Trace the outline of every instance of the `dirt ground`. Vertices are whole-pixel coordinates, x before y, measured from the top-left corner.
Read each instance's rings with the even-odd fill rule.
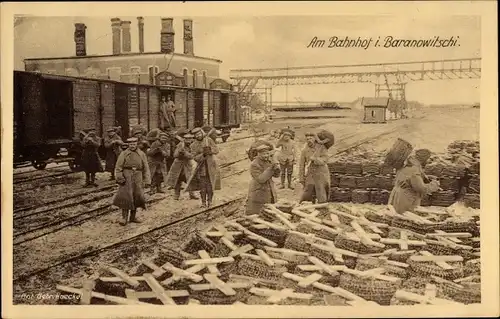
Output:
[[[353,145],[368,138],[384,134],[366,147],[378,150],[388,149],[397,137],[401,137],[414,144],[416,148],[426,147],[436,152],[444,151],[448,144],[454,140],[465,139],[474,140],[479,139],[479,109],[426,109],[415,117],[403,120],[391,121],[386,124],[363,124],[358,121],[359,114],[353,113],[350,117],[339,119],[320,120],[294,121],[276,121],[266,124],[264,130],[269,130],[286,126],[298,126],[311,122],[324,123],[321,127],[332,131],[336,137],[336,144],[330,152],[334,157],[336,150]],[[103,216],[87,222],[79,226],[71,227],[14,247],[14,278],[48,266],[70,257],[98,248],[103,248],[114,243],[151,230],[176,218],[179,213],[188,215],[198,210],[199,202],[184,199],[172,205],[171,194],[167,194],[165,198],[142,214],[145,223],[138,225],[130,225],[124,228],[117,225],[117,213]],[[68,264],[52,268],[49,272],[15,283],[14,288],[17,293],[35,289],[53,289],[58,282],[72,283],[96,269],[95,262],[104,260],[125,263],[140,259],[143,253],[151,253],[159,244],[175,247],[195,228],[206,226],[207,217],[169,228],[169,233],[158,237],[141,236],[141,244],[134,249],[135,253],[111,249],[91,259],[86,259],[77,264]],[[229,169],[222,172],[222,176],[229,176],[223,180],[223,190],[216,193],[214,204],[240,198],[242,212],[249,178],[248,172],[241,172],[248,168],[249,163],[247,159],[234,165]],[[226,148],[221,143],[220,163],[226,163],[242,157],[252,140],[243,140],[232,143]],[[279,189],[278,194],[279,199],[296,200],[301,190],[297,186],[295,190]],[[304,130],[298,133],[297,143],[302,144]],[[25,303],[26,299],[17,301]]]

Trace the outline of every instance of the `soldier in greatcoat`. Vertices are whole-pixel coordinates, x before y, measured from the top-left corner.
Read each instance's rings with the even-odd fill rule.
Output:
[[[196,163],[193,158],[194,157],[191,151],[191,146],[194,136],[188,132],[181,131],[177,133],[182,140],[177,145],[174,152],[174,160],[170,170],[169,170],[166,182],[166,185],[173,188],[175,193],[174,198],[175,200],[179,200],[180,196],[182,183],[187,182],[193,173],[196,165]],[[189,194],[189,199],[199,199],[191,190]]]
[[[82,155],[82,161],[81,165],[85,173],[86,177],[86,181],[85,186],[97,186],[95,179],[95,174],[98,172],[102,172],[103,170],[100,157],[98,153],[98,150],[101,144],[101,139],[96,134],[95,129],[89,129],[87,134],[83,134],[82,143],[83,150]]]
[[[136,128],[132,129],[131,135],[135,138],[137,138],[137,144],[139,149],[145,153],[146,153],[148,149],[150,146],[149,142],[148,142],[142,127],[134,127]]]
[[[293,131],[287,129],[282,130],[282,135],[280,139],[276,144],[276,148],[281,150],[277,154],[277,158],[280,164],[281,168],[281,188],[284,189],[285,187],[285,177],[288,182],[288,188],[293,190],[292,182],[293,168],[295,164],[296,156],[296,150],[294,141],[292,139],[293,135]]]
[[[115,179],[115,165],[118,157],[121,151],[121,146],[123,142],[121,138],[117,133],[115,128],[107,128],[107,135],[104,139],[104,146],[106,150],[106,155],[105,159],[106,165],[106,171],[111,173],[110,181]]]
[[[151,193],[153,194],[156,192],[160,193],[164,193],[161,186],[162,182],[167,182],[167,172],[166,159],[170,154],[170,145],[168,142],[168,135],[164,133],[160,133],[159,138],[151,144],[151,146],[147,152],[152,181],[151,184]]]
[[[207,136],[202,129],[198,127],[192,130],[196,140],[192,143],[191,148],[195,160],[197,164],[196,168],[190,179],[188,181],[186,191],[195,191],[199,190],[201,195],[202,207],[210,207],[212,203],[214,191],[221,189],[221,182],[218,164],[215,155],[218,154],[219,150],[213,139]]]
[[[392,205],[397,213],[402,214],[406,212],[413,212],[416,207],[420,206],[421,200],[426,194],[431,194],[439,189],[439,182],[428,178],[423,171],[423,168],[431,155],[429,150],[416,150],[414,157],[413,155],[407,158],[404,167],[397,171],[395,179],[394,186],[389,198],[389,205]]]
[[[314,133],[306,133],[306,144],[302,150],[299,165],[299,180],[303,187],[303,191],[300,202],[305,201],[324,203],[329,200],[330,186],[330,173],[327,165],[328,159],[328,152],[326,148]]]
[[[142,221],[136,217],[138,207],[146,210],[146,203],[144,191],[144,187],[148,187],[151,182],[151,176],[146,154],[137,147],[137,138],[131,138],[127,140],[128,148],[121,153],[118,158],[115,169],[116,182],[119,184],[119,188],[113,200],[113,205],[122,209],[122,218],[119,224],[126,225],[128,221],[138,223]]]
[[[174,103],[169,95],[166,99],[164,95],[162,97],[162,101],[161,101],[159,110],[160,114],[160,126],[162,130],[166,130],[168,128],[172,128],[176,127],[176,121],[175,116],[176,108]]]
[[[270,203],[277,203],[277,194],[272,177],[276,178],[280,176],[280,169],[278,163],[273,163],[271,159],[272,158],[271,149],[266,145],[264,144],[257,147],[256,150],[258,153],[257,157],[253,160],[250,166],[251,182],[250,180],[246,210],[246,214],[250,215],[255,214],[259,214],[264,205]]]

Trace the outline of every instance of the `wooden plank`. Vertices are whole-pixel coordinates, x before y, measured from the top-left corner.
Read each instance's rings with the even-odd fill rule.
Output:
[[[253,232],[252,232],[241,225],[235,222],[230,223],[228,224],[242,231],[251,237],[264,243],[269,246],[275,247],[279,246],[276,243]]]
[[[253,217],[255,218],[247,218],[250,220],[257,223],[267,226],[272,229],[279,230],[285,230],[288,229],[282,226],[278,225],[277,225],[273,223],[269,222],[257,217]]]
[[[298,251],[282,248],[278,248],[266,246],[263,248],[268,251],[276,252],[284,254],[296,255],[301,256],[309,256],[309,254],[305,252]]]
[[[145,260],[141,262],[141,263],[154,271],[153,273],[152,273],[155,278],[160,276],[164,274],[165,272],[166,271],[162,268],[157,266],[152,262],[147,260]]]
[[[256,249],[257,256],[258,255],[261,259],[261,260],[269,266],[274,266],[275,264],[272,259],[271,259],[269,255],[267,255],[264,251],[260,249]]]
[[[136,291],[132,289],[126,288],[125,290],[125,294],[127,299],[135,300],[139,300],[139,298],[136,293]],[[153,291],[153,297],[150,298],[156,298],[156,295]]]
[[[427,256],[423,255],[425,256],[411,256],[410,259],[414,261],[423,262],[431,261],[438,262],[459,262],[463,261],[463,257],[459,256],[452,256],[454,255],[447,256],[441,255],[443,256],[430,255],[432,256]]]
[[[242,253],[241,256],[244,257],[252,259],[258,261],[263,261],[261,257],[257,255],[248,254],[246,253]],[[283,265],[285,265],[289,263],[285,260],[283,260],[271,258],[274,264]]]
[[[203,277],[193,272],[192,270],[190,271],[191,267],[187,270],[185,270],[178,268],[174,266],[170,263],[166,263],[166,264],[162,266],[165,270],[167,270],[173,274],[175,276],[184,277],[189,279],[195,282],[199,282],[203,280]],[[200,264],[196,269],[203,269]]]
[[[227,296],[234,295],[236,294],[236,291],[230,286],[221,280],[216,276],[212,274],[205,274],[204,276],[207,281],[218,289]]]
[[[352,257],[357,257],[360,255],[358,254],[353,252],[338,248],[324,245],[316,244],[311,244],[315,247],[327,251],[334,253],[336,253]]]
[[[308,258],[310,262],[321,269],[328,274],[333,276],[338,275],[338,272],[331,267],[333,267],[332,265],[328,265],[319,259],[313,256],[309,256]],[[346,266],[342,266],[342,270],[344,267]]]
[[[139,281],[138,281],[134,279],[124,272],[120,270],[113,267],[105,267],[106,270],[116,276],[120,278],[125,282],[133,287],[136,287],[140,285]]]
[[[144,277],[146,281],[157,297],[163,304],[168,305],[176,305],[175,301],[169,296],[168,296],[163,288],[160,284],[152,275],[153,274],[144,274]]]
[[[409,218],[417,222],[423,223],[426,224],[433,224],[432,222],[422,217],[410,212],[406,212],[402,214],[404,215],[404,216]]]
[[[403,231],[400,233],[401,243],[400,241],[400,246],[402,250],[407,250],[409,249],[408,242],[408,236],[407,232]]]
[[[124,280],[122,278],[118,277],[99,277],[99,280],[105,282],[124,282]],[[138,281],[143,281],[145,280],[144,277],[140,276],[131,276],[132,279]]]
[[[85,280],[83,283],[83,285],[81,297],[80,304],[85,305],[90,305],[91,301],[92,295],[91,293],[95,285],[95,284],[94,280]]]
[[[296,225],[295,225],[288,220],[282,213],[278,213],[276,210],[270,209],[264,209],[265,212],[272,214],[275,216],[284,224],[289,228],[292,229],[296,229]]]
[[[453,269],[456,268],[446,263],[445,261],[441,260],[436,261],[434,260],[435,263],[440,267],[444,269]],[[426,257],[436,257],[429,252],[425,251],[420,251],[421,254]],[[457,256],[459,257],[463,259],[461,256]],[[416,256],[414,257],[418,257],[420,256]]]
[[[323,276],[317,273],[314,273],[304,278],[300,281],[298,282],[298,286],[303,288],[307,287],[322,278]]]
[[[232,251],[230,254],[231,257],[234,257],[250,251],[254,249],[253,245],[247,244],[243,246],[238,248],[237,249]]]
[[[219,262],[227,261],[229,262],[233,262],[235,258],[231,257],[221,257],[226,259],[222,260],[217,258],[211,258],[208,253],[204,250],[200,250],[202,251],[198,251],[198,253],[201,258],[205,260],[211,260],[215,259]],[[210,264],[206,264],[206,267],[210,273],[218,275],[220,275],[220,273],[216,266],[216,263],[208,263]]]
[[[216,257],[218,258],[205,257],[205,258],[190,260],[185,260],[184,263],[186,265],[205,265],[216,264],[226,262],[230,262],[234,261],[234,258],[230,257]]]
[[[292,213],[296,215],[305,219],[306,219],[317,222],[317,223],[321,223],[322,222],[321,219],[308,215],[310,214],[305,213],[300,210],[296,208],[294,208],[293,210],[292,208]]]
[[[242,275],[234,274],[229,274],[229,279],[236,281],[240,281],[249,282],[255,284],[263,284],[276,285],[276,282],[269,280]]]

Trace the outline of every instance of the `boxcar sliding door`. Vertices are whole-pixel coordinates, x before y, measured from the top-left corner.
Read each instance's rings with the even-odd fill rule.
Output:
[[[118,126],[121,126],[123,135],[122,138],[125,139],[129,137],[129,133],[128,110],[128,86],[124,84],[115,83],[115,121]]]

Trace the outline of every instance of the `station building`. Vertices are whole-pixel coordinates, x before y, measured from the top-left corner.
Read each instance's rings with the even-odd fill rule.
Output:
[[[219,68],[222,61],[217,59],[195,56],[192,32],[193,22],[188,19],[183,20],[183,53],[175,53],[173,18],[162,18],[160,34],[161,47],[160,52],[144,52],[144,21],[143,17],[138,17],[137,22],[139,37],[139,52],[131,52],[131,21],[122,21],[118,18],[111,19],[112,39],[112,54],[102,55],[86,55],[86,24],[76,23],[74,36],[75,46],[75,56],[66,57],[30,58],[24,60],[25,70],[50,74],[103,79],[108,79],[122,82],[142,84],[162,84],[201,88],[210,88],[210,84],[219,77]]]

